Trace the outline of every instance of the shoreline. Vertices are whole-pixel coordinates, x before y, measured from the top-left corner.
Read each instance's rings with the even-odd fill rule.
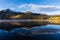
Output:
[[[50,21],[48,20],[31,20],[27,19],[29,20],[0,20],[0,22],[18,22],[21,21],[19,22],[24,21],[22,22],[27,21]]]

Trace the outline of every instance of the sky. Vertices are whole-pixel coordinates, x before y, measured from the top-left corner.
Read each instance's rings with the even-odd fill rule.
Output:
[[[60,0],[0,0],[0,10],[3,10],[8,8],[14,11],[22,12],[29,11],[39,13],[50,15],[53,15],[60,14]]]

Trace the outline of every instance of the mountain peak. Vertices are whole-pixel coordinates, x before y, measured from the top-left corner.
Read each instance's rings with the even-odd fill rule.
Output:
[[[5,12],[10,11],[10,9],[4,9],[6,10],[2,10]]]
[[[25,11],[25,13],[30,14],[33,12],[27,11]]]
[[[13,13],[15,12],[9,9],[5,9],[1,11],[0,12],[1,13]]]

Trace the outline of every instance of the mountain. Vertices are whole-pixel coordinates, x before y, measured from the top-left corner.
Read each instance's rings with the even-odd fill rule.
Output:
[[[45,14],[37,13],[33,13],[29,11],[23,12],[16,12],[9,9],[4,9],[6,10],[1,10],[0,13],[0,19],[47,19],[49,17]]]

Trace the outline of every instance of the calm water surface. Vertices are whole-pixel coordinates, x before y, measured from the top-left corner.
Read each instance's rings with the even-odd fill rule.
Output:
[[[60,23],[51,22],[45,21],[37,21],[39,22],[35,21],[16,21],[18,22],[14,21],[16,22],[0,22],[0,40],[60,40]]]

